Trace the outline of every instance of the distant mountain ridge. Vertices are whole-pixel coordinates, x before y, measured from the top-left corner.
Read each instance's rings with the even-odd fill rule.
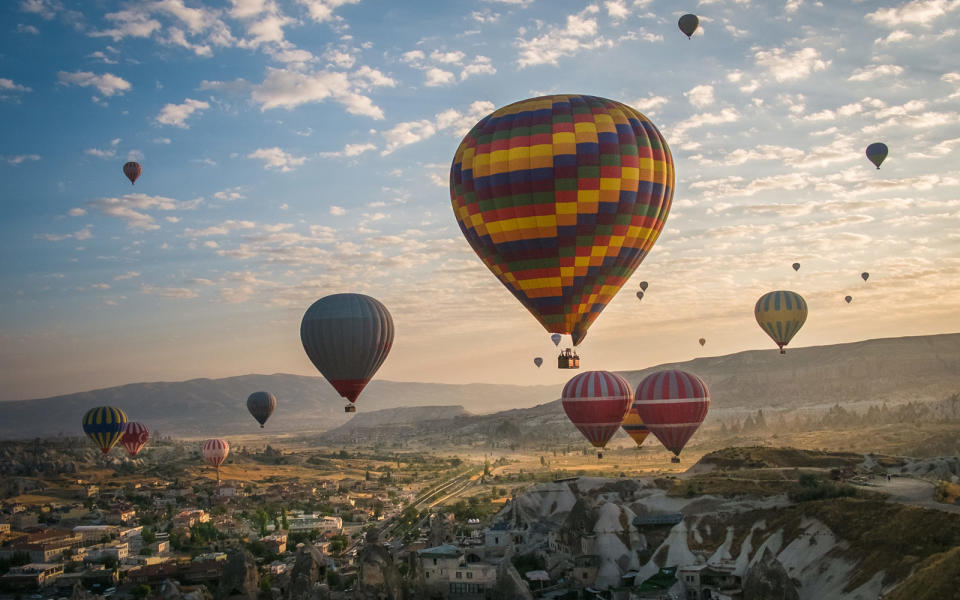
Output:
[[[444,384],[374,381],[367,388],[351,425],[337,433],[332,431],[351,420],[342,410],[344,402],[322,378],[275,374],[157,383],[139,383],[42,399],[0,403],[0,439],[5,439],[77,433],[82,415],[90,407],[104,404],[122,407],[132,420],[143,421],[160,433],[183,436],[242,434],[261,431],[244,406],[247,395],[258,390],[272,391],[279,399],[278,409],[267,423],[265,433],[319,433],[329,431],[332,437],[361,429],[393,428],[398,432],[429,422],[443,428],[465,427],[506,436],[523,435],[521,427],[537,423],[565,431],[570,429],[557,400],[561,385],[526,386],[482,384]],[[665,368],[678,368],[699,374],[710,387],[713,409],[754,411],[759,408],[801,408],[836,404],[941,400],[960,390],[960,334],[878,339],[846,344],[789,349],[785,356],[773,350],[752,350],[724,356],[702,358],[622,373],[635,387],[648,373]]]

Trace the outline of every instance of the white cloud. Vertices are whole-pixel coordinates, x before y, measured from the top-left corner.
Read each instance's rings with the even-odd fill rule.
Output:
[[[264,111],[275,108],[283,108],[292,109],[302,104],[333,99],[346,107],[348,113],[379,119],[384,117],[382,110],[374,104],[370,98],[357,93],[356,89],[360,89],[353,85],[347,73],[323,70],[310,73],[305,73],[282,69],[269,68],[267,76],[263,82],[252,89],[251,97]],[[380,81],[371,69],[358,77],[366,84],[373,85]],[[204,82],[209,87],[224,85],[220,82]],[[383,81],[394,81],[386,77]]]
[[[488,101],[473,101],[465,114],[451,108],[436,114],[433,120],[426,119],[399,123],[389,130],[383,132],[386,143],[380,155],[387,155],[401,147],[412,144],[431,137],[439,131],[449,130],[458,135],[463,135],[479,120],[494,110],[494,105]]]
[[[129,271],[122,274],[115,276],[113,280],[126,280],[138,277],[142,274],[137,271]]]
[[[153,142],[159,144],[169,145],[171,143],[171,139],[169,138],[162,137],[158,138],[154,138]]]
[[[364,143],[362,144],[347,144],[342,151],[334,152],[322,152],[318,155],[322,157],[355,157],[367,152],[377,149],[376,145],[369,143]]]
[[[615,21],[621,21],[629,16],[629,10],[624,0],[607,0],[604,5],[610,18]]]
[[[496,74],[497,70],[492,66],[490,57],[478,55],[471,64],[466,65],[461,72],[460,79],[464,80],[473,75],[486,74],[491,75]]]
[[[33,90],[29,87],[18,84],[11,80],[6,78],[0,78],[0,99],[16,98],[16,94],[25,93]]]
[[[366,65],[364,65],[351,74],[351,81],[360,89],[369,89],[373,87],[395,87],[397,83],[394,79],[384,74],[377,69],[372,68]]]
[[[78,241],[88,240],[92,238],[91,227],[87,226],[72,233],[64,234],[38,234],[33,237],[37,239],[43,239],[49,241],[61,241],[67,239],[72,239]]]
[[[114,148],[107,149],[89,148],[83,151],[86,155],[94,156],[100,158],[113,158],[116,156],[116,152]]]
[[[61,85],[75,85],[81,87],[96,87],[99,92],[104,96],[109,97],[116,95],[121,95],[130,90],[132,86],[129,82],[119,77],[109,73],[98,75],[91,72],[82,71],[72,72],[58,71],[58,83]]]
[[[106,215],[115,217],[126,221],[127,227],[131,229],[151,230],[160,229],[153,217],[143,211],[152,210],[166,211],[183,210],[192,210],[201,203],[200,199],[184,202],[180,202],[170,198],[159,196],[151,196],[140,193],[133,193],[118,197],[106,197],[87,203],[87,207]]]
[[[28,161],[40,161],[42,156],[34,154],[26,154],[24,155],[16,155],[12,156],[0,155],[0,159],[9,164],[16,166]]]
[[[18,24],[16,30],[18,33],[22,33],[34,35],[39,35],[39,30],[35,26],[22,24]]]
[[[333,205],[329,209],[329,214],[336,216],[342,216],[346,214],[346,210],[342,207]]]
[[[303,5],[307,8],[309,16],[316,22],[324,22],[334,20],[338,18],[332,13],[338,8],[345,5],[358,4],[361,0],[297,0],[299,4]]]
[[[649,116],[655,114],[656,110],[662,106],[668,103],[669,100],[663,96],[656,96],[652,94],[646,97],[637,99],[632,102],[629,102],[628,105]]]
[[[208,102],[189,98],[185,98],[184,103],[180,104],[169,103],[164,106],[161,111],[155,118],[155,122],[164,125],[170,125],[185,129],[189,128],[186,122],[194,113],[198,113],[208,109],[210,105]]]
[[[432,67],[426,70],[426,78],[425,85],[429,87],[435,87],[449,84],[455,82],[455,77],[453,73],[436,67]]]
[[[216,225],[199,230],[188,228],[184,230],[184,234],[189,237],[205,237],[226,235],[233,231],[251,229],[257,227],[255,222],[244,220],[233,220],[231,219]]]
[[[905,42],[915,39],[915,35],[905,30],[899,29],[891,32],[884,38],[878,38],[873,42],[876,44],[887,45]]]
[[[114,24],[113,28],[100,31],[92,31],[88,34],[92,37],[110,37],[115,42],[127,37],[145,38],[162,29],[161,23],[151,17],[149,12],[133,8],[105,14],[105,18]]]
[[[850,81],[870,81],[881,77],[896,76],[900,75],[904,69],[896,65],[882,64],[856,69],[848,79]]]
[[[441,63],[450,64],[461,64],[466,54],[461,51],[442,52],[438,50],[434,50],[430,55],[431,60]]]
[[[73,216],[83,216],[87,214],[87,212],[85,209],[77,207],[78,208],[73,208],[68,211],[68,215]]]
[[[90,285],[90,288],[106,290],[104,289],[109,289],[112,287],[108,284],[104,283],[95,283]]]
[[[818,50],[811,47],[807,47],[792,53],[787,53],[783,48],[775,48],[771,50],[765,50],[754,48],[754,59],[759,66],[766,67],[778,82],[801,80],[805,79],[815,72],[826,70],[832,61],[822,59]]]
[[[705,108],[715,103],[714,90],[711,85],[703,84],[696,86],[684,94],[695,108]]]
[[[232,201],[245,198],[242,186],[235,186],[235,187],[224,189],[213,194],[213,197],[218,200],[225,201]]]
[[[611,41],[598,34],[599,29],[596,19],[589,16],[598,12],[599,8],[595,5],[590,5],[578,14],[568,15],[564,27],[550,26],[543,35],[528,39],[520,38],[514,43],[519,49],[517,65],[522,68],[544,64],[557,64],[560,58],[577,54],[581,50],[613,45]]]
[[[160,287],[146,284],[142,284],[140,288],[141,293],[168,298],[187,299],[195,298],[199,295],[194,291],[188,288],[168,287]]]
[[[927,27],[931,25],[933,21],[960,7],[960,3],[956,0],[913,0],[898,7],[882,8],[866,15],[867,19],[877,24],[892,28],[902,25],[919,25]]]
[[[272,147],[270,148],[259,148],[247,156],[247,158],[264,160],[264,169],[276,169],[282,172],[288,172],[305,163],[307,159],[306,157],[297,157],[290,154],[278,147]]]
[[[401,55],[401,61],[405,63],[413,65],[417,65],[422,62],[425,58],[425,53],[421,50],[412,50],[407,52],[406,52]]]

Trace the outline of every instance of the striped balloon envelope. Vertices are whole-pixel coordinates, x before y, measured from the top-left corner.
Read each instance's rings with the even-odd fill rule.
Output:
[[[577,375],[568,381],[562,392],[562,405],[569,419],[593,446],[602,449],[621,425],[631,405],[632,393],[629,383],[623,378],[616,374],[604,371],[589,371]],[[598,452],[598,457],[602,459],[602,452]]]
[[[274,411],[277,403],[276,397],[272,394],[262,391],[251,393],[247,400],[247,409],[259,424],[262,429],[265,423]]]
[[[124,431],[119,443],[125,448],[131,458],[135,458],[146,444],[149,438],[149,432],[146,426],[137,422],[127,422]]]
[[[102,406],[88,410],[81,421],[84,433],[94,442],[105,456],[121,438],[128,418],[122,409],[112,407]]]
[[[635,404],[632,404],[630,409],[622,423],[622,428],[635,442],[637,446],[641,446],[649,434],[649,429],[644,423]]]
[[[677,456],[698,428],[707,415],[710,403],[709,391],[705,383],[696,375],[678,370],[662,370],[647,376],[639,385],[636,391],[633,406],[649,429],[667,449]]]
[[[229,454],[230,446],[226,440],[222,439],[207,439],[202,446],[202,454],[205,461],[210,465],[219,469]]]
[[[664,227],[674,193],[674,163],[667,142],[649,119],[626,104],[593,96],[566,94],[527,99],[501,108],[480,120],[464,137],[453,158],[450,175],[451,205],[464,237],[486,266],[548,332],[571,335],[575,346],[581,342],[593,322],[648,254]]]
[[[778,346],[782,355],[786,352],[782,348],[787,345],[803,325],[807,317],[808,311],[806,302],[797,292],[778,290],[762,295],[755,305],[755,316],[758,323],[761,327],[773,340]]]
[[[124,164],[122,168],[123,173],[130,181],[132,186],[142,173],[142,168],[139,163],[131,161]]]
[[[305,351],[313,364],[343,397],[353,404],[370,380],[385,360],[391,349],[394,337],[394,323],[388,310],[380,301],[362,294],[346,293],[327,296],[316,301],[305,312],[301,325],[301,340]]]

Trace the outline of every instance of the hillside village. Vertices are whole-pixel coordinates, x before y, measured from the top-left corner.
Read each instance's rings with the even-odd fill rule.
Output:
[[[0,595],[4,598],[150,598],[202,600],[218,598],[290,600],[333,598],[674,598],[740,600],[755,598],[874,599],[911,577],[915,562],[944,559],[941,554],[960,544],[960,506],[934,502],[934,481],[946,490],[960,482],[958,458],[920,461],[854,454],[748,449],[711,453],[682,476],[631,478],[574,477],[526,486],[493,512],[484,513],[473,500],[452,502],[458,493],[491,473],[465,464],[448,473],[446,483],[418,488],[372,472],[361,478],[295,478],[267,483],[225,478],[219,486],[206,475],[121,482],[61,477],[45,485],[43,477],[4,474],[0,524]],[[861,524],[863,531],[848,531],[846,522],[859,513],[890,513],[901,523],[925,523],[904,542],[914,549],[909,560],[892,550],[880,560],[858,542],[859,536],[884,538],[876,522]],[[931,497],[923,507],[888,501],[899,480]],[[55,469],[86,471],[83,460],[55,463]],[[8,459],[19,449],[9,444],[2,448]],[[56,452],[43,451],[43,461],[55,460]]]

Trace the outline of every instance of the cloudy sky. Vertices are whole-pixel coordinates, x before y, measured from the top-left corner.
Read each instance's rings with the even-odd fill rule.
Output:
[[[677,167],[675,204],[662,237],[628,284],[595,323],[581,349],[585,369],[625,369],[773,345],[753,321],[752,304],[766,290],[793,289],[808,299],[811,317],[792,345],[801,346],[960,330],[960,1],[703,0],[683,6],[673,0],[486,0],[437,2],[370,0],[157,0],[148,2],[13,0],[0,3],[0,223],[1,399],[29,398],[137,381],[281,372],[315,374],[299,343],[299,318],[313,299],[349,290],[371,294],[386,303],[396,320],[397,343],[378,376],[399,381],[562,383],[571,372],[532,366],[534,356],[554,357],[548,335],[481,264],[460,234],[450,207],[447,170],[465,130],[495,108],[531,96],[560,92],[593,94],[629,103],[654,120],[671,144]],[[886,141],[892,152],[879,172],[866,161],[863,149],[873,141]],[[689,41],[675,25],[685,11],[700,15],[701,30]],[[120,172],[123,162],[140,160],[144,174],[133,188]],[[633,296],[641,279],[651,283],[641,303]]]

